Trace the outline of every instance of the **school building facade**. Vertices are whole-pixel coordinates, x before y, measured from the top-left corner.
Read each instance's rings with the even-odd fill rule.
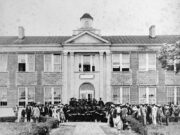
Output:
[[[74,97],[78,99],[83,98],[89,99],[94,98],[98,99],[101,97],[105,102],[110,101],[117,103],[130,103],[134,104],[143,103],[148,103],[165,104],[169,103],[180,104],[180,73],[176,73],[173,71],[167,71],[161,68],[161,65],[157,58],[161,46],[165,44],[173,44],[180,39],[180,35],[155,35],[155,26],[151,26],[149,29],[149,35],[139,36],[104,36],[100,35],[100,30],[96,29],[92,27],[93,17],[86,13],[80,19],[82,24],[81,28],[74,30],[72,36],[25,36],[24,27],[19,27],[17,36],[0,37],[0,107],[12,107],[16,105],[25,105],[30,102],[49,103],[55,104],[60,102],[64,103],[68,103],[70,98]]]

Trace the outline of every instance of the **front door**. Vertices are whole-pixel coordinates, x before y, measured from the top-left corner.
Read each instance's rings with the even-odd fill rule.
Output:
[[[81,85],[80,88],[80,99],[85,99],[92,100],[93,99],[95,95],[94,94],[94,86],[92,84],[88,83],[85,83]]]
[[[89,100],[94,98],[94,91],[92,90],[80,90],[80,98],[83,99],[88,99]]]

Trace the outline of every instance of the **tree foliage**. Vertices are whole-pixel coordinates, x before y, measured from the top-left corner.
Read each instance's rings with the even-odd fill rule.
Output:
[[[160,61],[162,65],[162,68],[169,70],[176,71],[177,73],[180,69],[180,41],[179,41],[174,44],[164,44],[161,48],[159,52],[159,56],[158,58]]]

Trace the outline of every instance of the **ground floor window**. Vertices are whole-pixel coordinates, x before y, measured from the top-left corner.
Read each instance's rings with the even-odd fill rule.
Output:
[[[5,87],[0,87],[0,106],[7,106],[7,88]]]
[[[62,91],[61,87],[45,87],[44,90],[44,100],[45,104],[57,104],[61,102],[61,99]]]
[[[19,87],[18,90],[19,95],[18,93],[19,101],[19,106],[24,106],[30,103],[36,102],[35,101],[35,88],[33,87]]]
[[[131,102],[130,101],[130,87],[126,86],[121,87],[123,86],[113,86],[113,90],[112,97],[114,103],[119,103],[123,104]]]
[[[167,86],[166,88],[167,92],[167,102],[170,104],[180,104],[180,87],[171,86]]]
[[[156,87],[147,87],[143,86],[145,87],[141,86],[143,87],[139,87],[139,103],[142,104],[147,104],[145,103],[150,104],[156,104]]]

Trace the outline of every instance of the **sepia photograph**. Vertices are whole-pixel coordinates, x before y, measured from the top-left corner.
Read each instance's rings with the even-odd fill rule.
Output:
[[[180,0],[0,0],[0,135],[180,135]]]

